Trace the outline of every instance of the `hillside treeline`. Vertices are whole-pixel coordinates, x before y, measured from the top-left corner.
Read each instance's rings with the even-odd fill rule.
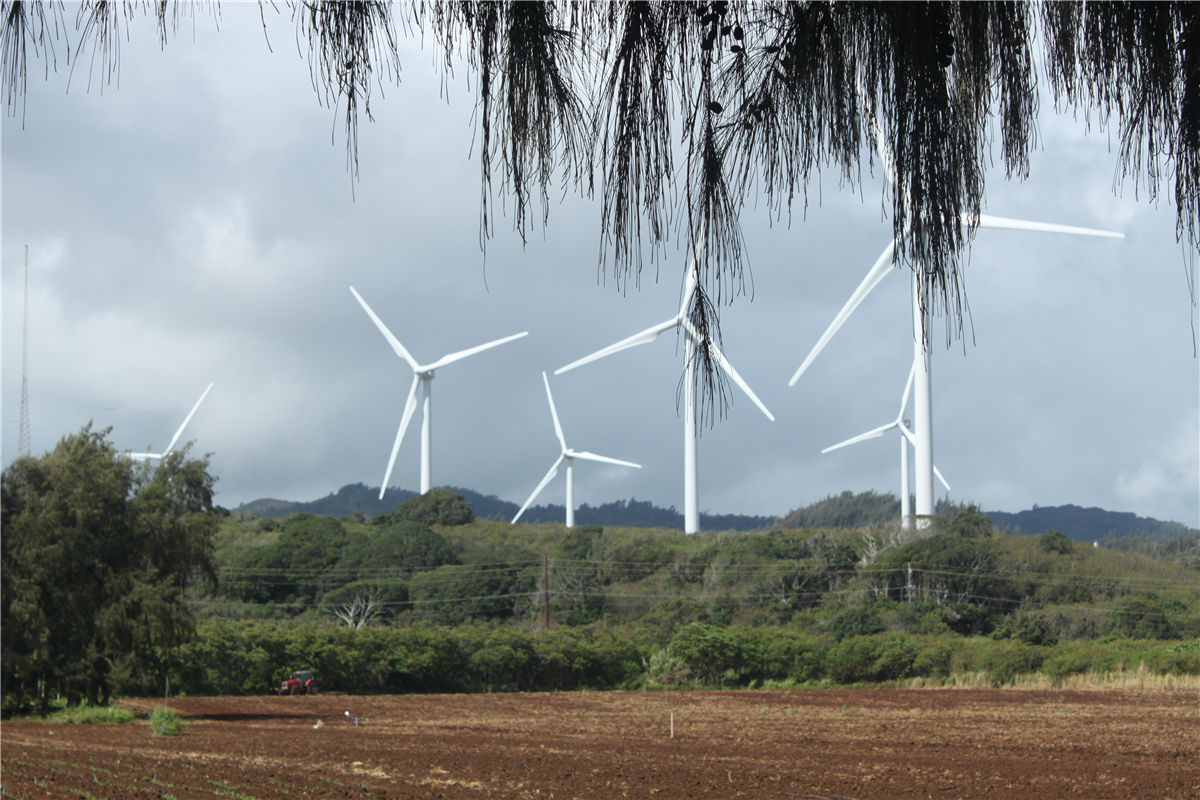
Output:
[[[677,529],[526,524],[477,519],[471,504],[447,489],[416,496],[375,517],[295,514],[280,519],[231,514],[213,506],[207,463],[176,454],[156,466],[134,466],[99,434],[86,429],[41,458],[19,460],[3,474],[2,678],[5,713],[62,700],[100,702],[120,694],[157,694],[166,684],[189,693],[266,691],[291,669],[313,669],[324,688],[345,691],[446,691],[680,686],[819,685],[922,679],[943,681],[971,671],[998,683],[1033,671],[1054,677],[1124,668],[1200,675],[1200,584],[1193,563],[1081,545],[1058,530],[1035,536],[1000,534],[987,516],[968,506],[916,532],[887,526],[783,528],[686,534]]]
[[[348,628],[317,623],[290,624],[211,620],[200,623],[195,638],[176,653],[170,668],[170,686],[186,694],[264,694],[299,665],[314,672],[322,691],[361,693],[600,690],[661,688],[861,685],[921,678],[936,685],[964,678],[999,686],[1034,673],[1059,681],[1078,675],[1105,675],[1125,670],[1157,675],[1194,675],[1200,672],[1200,643],[1111,638],[1046,645],[1031,644],[1017,639],[959,636],[949,633],[919,635],[897,631],[842,636],[774,626],[756,627],[690,622],[665,635],[632,625],[606,625],[538,630],[508,625],[481,625]],[[140,692],[151,696],[163,687],[150,682]]]
[[[597,526],[517,525],[474,519],[470,505],[448,490],[434,490],[372,520],[296,515],[283,520],[229,519],[218,538],[219,589],[197,598],[197,607],[208,617],[339,621],[347,625],[455,625],[471,622],[580,625],[630,622],[669,629],[692,621],[718,624],[791,625],[823,631],[854,619],[864,633],[896,629],[918,633],[1011,636],[1039,644],[1107,636],[1182,638],[1200,635],[1200,590],[1187,566],[1077,544],[1057,530],[1037,537],[998,534],[987,516],[968,508],[922,532],[882,528],[704,532],[689,536],[672,529],[601,528]],[[890,602],[905,608],[905,620],[883,613]]]

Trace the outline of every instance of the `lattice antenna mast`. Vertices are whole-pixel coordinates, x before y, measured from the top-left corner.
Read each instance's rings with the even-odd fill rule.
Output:
[[[28,376],[28,255],[29,249],[27,243],[25,247],[24,270],[23,321],[22,326],[22,378],[20,404],[19,432],[18,445],[18,456],[29,456],[31,443],[29,411]]]

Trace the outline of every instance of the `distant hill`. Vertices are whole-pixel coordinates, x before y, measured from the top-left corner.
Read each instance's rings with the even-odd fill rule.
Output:
[[[1137,539],[1164,542],[1181,537],[1194,537],[1200,533],[1179,523],[1136,516],[1132,513],[1065,505],[1014,512],[986,511],[998,530],[1033,535],[1059,529],[1076,541],[1121,546],[1122,540]],[[897,496],[869,491],[858,494],[846,491],[792,511],[782,517],[729,514],[701,514],[701,526],[707,530],[757,530],[771,527],[792,528],[835,528],[886,527],[897,522],[900,506]],[[315,501],[298,502],[264,498],[240,506],[233,511],[272,519],[299,512],[338,517],[359,513],[369,518],[391,510],[417,493],[405,489],[389,489],[382,502],[378,497],[378,488],[355,482]],[[673,507],[665,508],[631,498],[594,506],[586,504],[576,507],[576,524],[634,527],[683,528],[683,515]],[[510,520],[519,509],[519,505],[467,489],[448,487],[470,502],[478,519]],[[563,505],[531,506],[521,518],[524,523],[558,523],[566,518]],[[938,507],[939,516],[952,516],[957,507]]]
[[[1038,507],[1016,513],[986,512],[1000,531],[1037,535],[1052,530],[1061,530],[1074,540],[1087,543],[1136,538],[1146,538],[1161,542],[1197,532],[1178,522],[1167,522],[1138,516],[1129,512],[1114,512],[1094,507],[1084,508],[1074,505]]]
[[[368,518],[389,511],[414,496],[415,492],[399,489],[389,489],[382,501],[378,499],[378,489],[357,483],[344,486],[336,492],[314,501],[289,501],[267,498],[251,501],[235,508],[233,512],[268,518],[276,518],[295,513],[308,513],[341,518],[359,512]],[[611,502],[599,506],[581,505],[575,509],[575,522],[582,525],[683,528],[683,515],[673,507],[663,508],[646,501],[631,499]],[[478,519],[510,520],[517,512],[520,506],[496,497],[457,487],[447,487],[470,502]],[[746,515],[701,513],[701,526],[710,530],[754,530],[771,526],[776,517]],[[528,508],[520,521],[531,523],[556,523],[565,520],[565,507],[561,505],[545,505]]]

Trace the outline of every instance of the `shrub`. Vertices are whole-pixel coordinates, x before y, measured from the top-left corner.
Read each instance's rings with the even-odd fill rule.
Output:
[[[1166,639],[1182,638],[1192,631],[1186,631],[1188,618],[1186,605],[1174,598],[1159,598],[1155,593],[1146,592],[1114,607],[1107,615],[1108,632],[1121,637],[1138,639],[1143,638]]]
[[[1046,657],[1045,651],[1038,646],[1026,644],[1017,640],[1005,640],[988,654],[984,665],[989,681],[996,687],[1012,682],[1018,675],[1034,673],[1040,669]]]
[[[884,631],[884,625],[879,616],[874,609],[866,606],[857,606],[844,609],[836,614],[829,622],[829,630],[839,642],[849,638],[874,634]]]
[[[55,714],[50,718],[56,722],[82,724],[124,724],[134,721],[136,715],[131,709],[117,706],[99,706],[81,705],[81,706],[69,708]]]
[[[150,726],[155,735],[163,736],[176,735],[183,731],[185,723],[178,713],[168,707],[160,706],[153,711],[150,717]]]
[[[411,498],[392,510],[375,518],[376,524],[385,525],[405,520],[430,525],[456,526],[472,523],[475,517],[473,507],[461,496],[446,488],[439,488]]]
[[[693,677],[707,685],[718,685],[725,682],[726,673],[736,674],[743,666],[743,646],[727,629],[699,622],[694,622],[686,625],[673,636],[669,645],[670,654],[684,663]]]
[[[1039,539],[1039,546],[1045,552],[1049,553],[1070,554],[1074,551],[1074,546],[1070,538],[1062,530],[1051,530],[1044,534]]]
[[[912,676],[913,666],[921,650],[920,640],[910,635],[901,633],[887,633],[873,636],[863,636],[845,640],[836,645],[830,650],[828,658],[829,675],[836,682],[845,684],[888,681]]]

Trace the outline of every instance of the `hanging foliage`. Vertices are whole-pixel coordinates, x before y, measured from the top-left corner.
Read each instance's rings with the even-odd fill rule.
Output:
[[[551,186],[600,197],[600,270],[622,286],[639,284],[647,253],[655,259],[672,244],[694,253],[698,290],[688,309],[699,338],[699,389],[710,402],[724,393],[706,343],[719,341],[718,308],[746,290],[747,259],[738,219],[746,201],[762,197],[776,218],[807,202],[809,181],[830,167],[850,186],[862,181],[861,164],[881,165],[889,181],[885,202],[894,226],[896,261],[916,271],[922,308],[961,327],[960,259],[978,222],[994,136],[1009,178],[1027,177],[1038,112],[1037,52],[1055,104],[1117,129],[1117,174],[1153,201],[1165,190],[1175,195],[1178,237],[1193,248],[1200,244],[1200,4],[1189,2],[842,2],[508,2],[297,2],[291,8],[320,101],[344,115],[349,171],[358,176],[358,120],[370,120],[372,87],[401,78],[398,31],[434,43],[445,78],[465,62],[476,97],[477,151],[481,169],[480,244],[494,234],[496,196],[512,199],[512,224],[524,242],[532,225],[549,223]],[[114,79],[131,15],[153,13],[164,45],[180,19],[217,5],[163,0],[156,3],[87,3],[71,19],[60,3],[3,2],[0,68],[9,115],[25,114],[29,52],[55,70],[60,41],[68,67],[85,60],[102,85]]]

